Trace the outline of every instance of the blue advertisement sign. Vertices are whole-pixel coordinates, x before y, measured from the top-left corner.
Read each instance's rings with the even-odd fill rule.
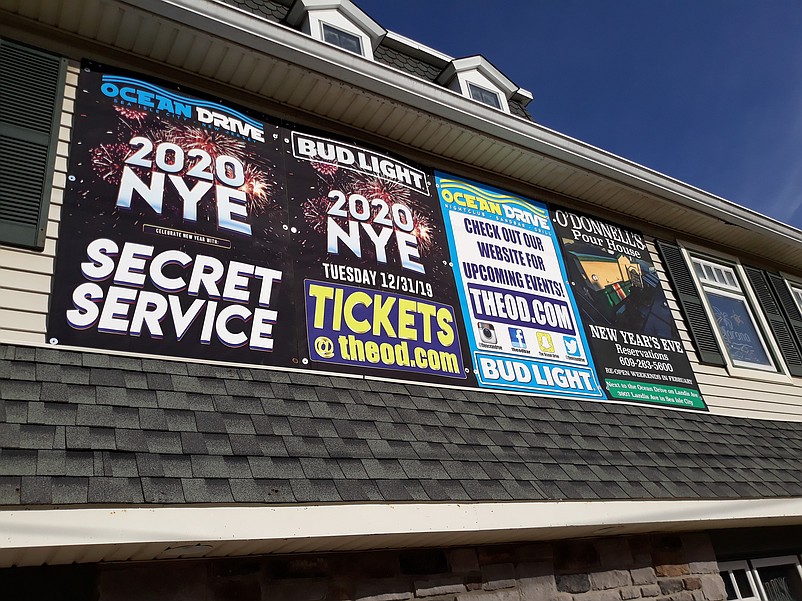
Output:
[[[545,204],[522,198],[489,186],[435,172],[436,186],[444,219],[465,326],[479,385],[485,387],[545,393],[561,396],[603,398],[604,394],[599,384],[574,299],[567,281],[565,268]]]

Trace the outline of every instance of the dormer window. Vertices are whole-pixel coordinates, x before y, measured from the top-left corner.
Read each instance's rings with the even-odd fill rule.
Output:
[[[468,87],[469,93],[471,98],[477,101],[495,108],[501,109],[501,105],[498,94],[494,92],[481,87],[475,84],[469,82]]]
[[[287,24],[298,28],[314,38],[344,50],[372,60],[375,50],[387,32],[349,0],[295,0],[286,18]]]
[[[490,107],[510,113],[508,102],[515,94],[520,95],[522,91],[487,60],[479,55],[452,60],[441,73],[437,80],[441,84],[466,97]]]
[[[321,23],[323,36],[323,41],[359,55],[363,55],[362,46],[360,37],[339,29],[326,23]]]

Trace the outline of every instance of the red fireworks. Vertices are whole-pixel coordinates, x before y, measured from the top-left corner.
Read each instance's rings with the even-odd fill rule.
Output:
[[[187,126],[178,126],[174,125],[168,129],[169,140],[187,150],[195,148],[203,150],[213,157],[225,155],[243,158],[245,148],[243,142],[204,128]]]
[[[138,124],[141,125],[149,115],[147,111],[138,110],[128,107],[116,105],[115,104],[114,109],[118,114],[122,118],[129,121],[134,121]]]
[[[407,204],[410,198],[410,189],[396,182],[389,181],[375,177],[357,175],[352,178],[351,185],[353,191],[362,195],[369,199],[378,198],[384,200],[390,207],[396,202]]]
[[[322,162],[312,161],[311,164],[314,169],[322,175],[331,177],[337,173],[339,169],[337,163],[326,163]]]
[[[330,200],[325,197],[314,197],[304,202],[302,206],[305,220],[311,227],[314,231],[320,234],[325,234]]]
[[[247,199],[247,205],[250,212],[255,213],[260,213],[265,211],[270,203],[269,194],[272,186],[266,179],[265,172],[257,168],[253,164],[249,163],[244,168],[245,182],[239,189],[246,193]]]
[[[96,174],[105,181],[111,184],[115,185],[119,184],[125,161],[131,150],[127,144],[113,143],[115,144],[102,144],[91,149],[91,161],[92,167]]]

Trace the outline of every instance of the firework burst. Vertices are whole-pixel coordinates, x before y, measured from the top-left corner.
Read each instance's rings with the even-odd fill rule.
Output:
[[[227,155],[239,158],[244,158],[244,146],[243,142],[204,128],[187,126],[174,125],[167,130],[170,141],[186,149],[201,149],[213,157]]]
[[[435,229],[430,221],[427,217],[416,212],[413,212],[413,218],[414,228],[411,233],[417,238],[421,254],[427,254],[433,249]]]
[[[339,168],[336,163],[326,163],[322,162],[312,161],[311,164],[314,169],[320,174],[324,176],[332,177],[338,172]]]
[[[119,184],[125,161],[131,149],[127,144],[116,144],[102,144],[91,149],[91,162],[93,170],[100,178],[109,183],[115,185]]]
[[[149,115],[149,112],[134,109],[129,107],[115,105],[114,109],[120,117],[128,121],[132,121],[139,125],[140,125],[146,120]]]
[[[314,197],[304,202],[302,206],[305,220],[316,233],[325,234],[326,230],[330,199],[323,197]]]
[[[355,176],[352,181],[352,185],[353,191],[362,195],[369,199],[379,198],[385,201],[390,206],[397,201],[406,204],[410,201],[410,192],[408,188],[396,182],[387,181],[376,177]]]
[[[270,199],[269,195],[272,186],[268,181],[264,172],[258,169],[253,164],[249,163],[245,167],[245,182],[239,189],[246,193],[247,199],[247,204],[249,211],[255,214],[264,212],[270,203]]]

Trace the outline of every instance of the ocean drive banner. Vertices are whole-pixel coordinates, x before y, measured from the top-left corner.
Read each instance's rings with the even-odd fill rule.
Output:
[[[291,278],[286,221],[279,126],[275,121],[121,72],[84,62],[77,89],[67,187],[62,211],[53,300],[47,328],[51,343],[247,363],[290,365],[297,354],[294,319],[287,290]]]
[[[598,374],[609,398],[689,408],[705,408],[691,367],[676,328],[642,233],[566,209],[552,208],[552,222],[561,243],[569,281],[577,301]]]
[[[587,347],[570,288],[565,285],[565,272],[545,205],[521,198],[491,187],[435,172],[436,183],[445,220],[466,328],[479,384],[485,387],[542,392],[554,395],[598,398],[603,397]]]
[[[448,385],[510,390],[550,396],[615,400],[705,409],[640,234],[484,185],[437,172],[380,148],[256,113],[168,83],[85,61],[79,77],[48,325],[50,344],[240,364],[306,369]]]

